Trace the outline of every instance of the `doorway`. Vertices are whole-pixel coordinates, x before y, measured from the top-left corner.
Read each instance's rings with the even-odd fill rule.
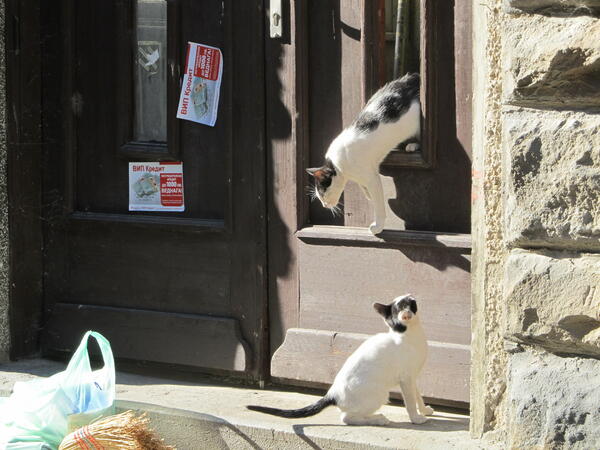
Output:
[[[86,1],[67,0],[59,2],[41,2],[43,110],[43,215],[44,219],[42,352],[49,355],[72,350],[83,332],[93,328],[108,337],[117,358],[199,368],[204,371],[262,379],[266,363],[266,277],[264,73],[260,62],[264,60],[263,1],[168,1],[164,0]],[[220,48],[223,56],[223,79],[216,126],[212,127],[175,118],[189,41]],[[183,163],[184,211],[130,211],[128,163],[143,166],[147,162]]]
[[[317,2],[289,1],[289,23],[282,39],[267,39],[267,85],[278,87],[267,91],[267,134],[270,143],[268,172],[269,178],[269,283],[271,376],[283,383],[324,387],[331,382],[343,362],[369,334],[386,330],[371,306],[372,302],[389,302],[396,296],[409,292],[417,296],[431,351],[421,382],[424,395],[438,403],[466,407],[469,398],[470,338],[470,67],[470,2],[461,0],[440,2],[434,0],[402,1],[329,0]],[[420,56],[422,123],[421,149],[413,154],[398,146],[381,166],[387,205],[386,231],[373,237],[366,228],[372,220],[372,208],[357,185],[349,184],[343,195],[343,215],[334,217],[317,202],[310,204],[306,192],[309,180],[303,169],[321,165],[329,143],[344,127],[350,125],[371,94],[387,80],[389,69],[389,38],[394,39],[398,4],[410,5],[411,26]],[[278,112],[290,111],[284,123]],[[406,68],[416,64],[408,58]]]

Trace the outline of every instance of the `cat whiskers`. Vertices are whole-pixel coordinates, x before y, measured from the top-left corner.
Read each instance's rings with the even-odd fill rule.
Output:
[[[306,191],[309,196],[310,196],[312,202],[313,201],[317,198],[317,196],[316,187],[313,185],[308,185],[310,186],[306,186]]]
[[[341,217],[343,214],[343,209],[342,211],[343,204],[340,204],[336,205],[331,208],[329,208],[332,213],[332,216],[335,217]]]

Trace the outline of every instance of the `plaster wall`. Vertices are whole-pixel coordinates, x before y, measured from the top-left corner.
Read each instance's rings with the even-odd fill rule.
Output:
[[[474,120],[473,137],[472,231],[473,235],[472,301],[472,322],[471,429],[475,438],[501,427],[497,422],[503,418],[496,411],[501,403],[505,387],[504,377],[506,362],[506,356],[502,349],[502,338],[499,326],[503,315],[502,290],[503,263],[507,252],[503,242],[503,220],[502,151],[501,147],[502,125],[501,115],[502,73],[500,64],[502,15],[500,0],[491,0],[485,3],[473,3],[473,27],[474,31],[473,116]]]

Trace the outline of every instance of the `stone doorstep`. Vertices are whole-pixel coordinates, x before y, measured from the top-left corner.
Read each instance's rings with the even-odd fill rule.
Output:
[[[381,410],[394,424],[387,427],[353,427],[341,425],[337,408],[328,408],[316,416],[304,419],[284,419],[246,410],[245,405],[254,404],[293,408],[304,406],[315,401],[318,396],[303,393],[251,388],[218,384],[212,381],[192,382],[117,372],[117,409],[122,410],[130,409],[147,412],[153,426],[167,442],[180,450],[223,449],[469,449],[493,448],[489,444],[471,440],[468,433],[469,420],[468,416],[450,412],[436,412],[425,425],[411,425],[404,407],[385,405]],[[0,396],[9,396],[14,383],[56,373],[66,368],[63,363],[39,359],[0,364]]]

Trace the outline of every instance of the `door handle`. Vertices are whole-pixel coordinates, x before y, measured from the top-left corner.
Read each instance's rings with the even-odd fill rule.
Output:
[[[270,0],[269,5],[270,36],[272,38],[276,39],[282,37],[282,25],[283,19],[282,15],[281,0]]]

